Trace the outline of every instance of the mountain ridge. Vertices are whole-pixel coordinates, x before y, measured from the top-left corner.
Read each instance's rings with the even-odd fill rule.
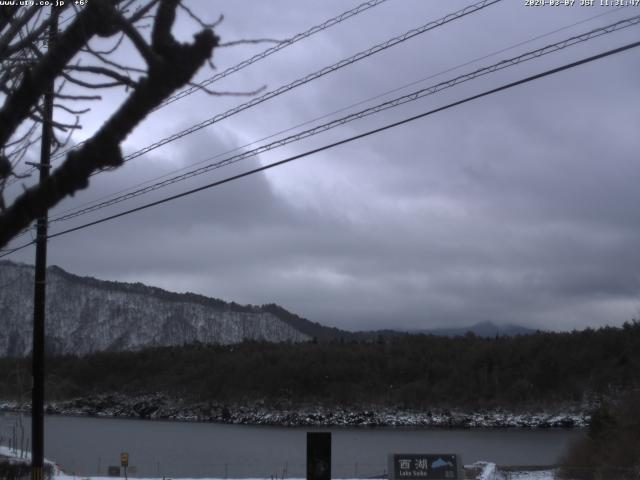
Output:
[[[352,332],[310,321],[274,303],[259,305],[244,305],[191,292],[179,293],[144,284],[103,280],[71,273],[56,265],[48,266],[47,325],[47,348],[50,353],[90,353],[94,351],[139,349],[148,347],[177,345],[195,342],[219,344],[239,343],[245,340],[263,340],[276,342],[329,341],[360,341],[371,342],[415,334],[443,336],[460,336],[470,332],[482,337],[528,334],[535,331],[515,325],[498,326],[490,322],[481,322],[468,327],[444,328],[413,331],[380,330]],[[30,351],[32,322],[34,266],[3,260],[0,264],[0,307],[0,356],[25,355]]]
[[[47,271],[64,277],[68,280],[79,283],[105,286],[117,290],[134,293],[144,292],[146,290],[163,297],[166,301],[183,301],[185,297],[192,301],[200,303],[205,306],[226,307],[230,306],[241,311],[250,311],[259,307],[252,305],[241,305],[234,302],[226,302],[223,300],[215,297],[211,297],[191,292],[174,292],[158,287],[146,285],[140,282],[129,282],[105,280],[98,279],[94,277],[77,275],[69,272],[56,265],[47,267]],[[14,262],[0,261],[0,268],[4,262],[11,264]],[[21,264],[26,267],[30,267],[29,265]]]
[[[196,342],[219,344],[239,343],[245,340],[261,340],[277,342],[296,342],[309,341],[312,337],[293,327],[290,322],[261,307],[250,305],[245,306],[192,293],[182,294],[140,284],[99,280],[92,277],[82,277],[68,272],[57,266],[48,267],[47,288],[47,349],[50,353],[69,354],[84,354],[96,351],[135,350],[147,347],[177,345]],[[31,317],[33,308],[33,266],[2,261],[0,267],[0,309],[0,355],[6,356],[27,355],[30,350],[32,327]],[[299,319],[298,324],[304,325],[305,319]]]

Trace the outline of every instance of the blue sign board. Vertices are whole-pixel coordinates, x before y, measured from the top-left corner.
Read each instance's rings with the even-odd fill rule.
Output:
[[[462,471],[462,465],[457,454],[392,454],[389,458],[389,476],[391,480],[459,480],[464,478]]]

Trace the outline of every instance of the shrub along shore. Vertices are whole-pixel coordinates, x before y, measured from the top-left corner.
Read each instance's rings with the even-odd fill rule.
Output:
[[[424,411],[399,409],[387,407],[371,407],[366,409],[341,407],[306,406],[280,408],[266,406],[263,401],[249,405],[227,405],[208,402],[188,404],[181,400],[160,394],[136,396],[128,396],[120,394],[112,394],[47,403],[45,410],[46,414],[57,415],[207,422],[234,424],[282,426],[363,427],[492,428],[518,427],[523,428],[574,428],[587,427],[591,416],[577,407],[536,412],[509,412],[501,409],[469,411],[439,409]],[[29,403],[20,405],[16,402],[5,401],[0,403],[0,411],[30,413]]]

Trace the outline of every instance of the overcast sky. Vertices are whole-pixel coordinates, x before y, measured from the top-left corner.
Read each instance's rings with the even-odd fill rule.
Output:
[[[486,320],[556,330],[619,324],[640,316],[640,109],[640,49],[636,49],[523,85],[297,161],[157,207],[51,240],[48,261],[73,273],[105,279],[144,283],[180,292],[190,291],[241,303],[260,304],[274,302],[312,321],[353,330],[386,328],[405,329],[463,326]],[[388,49],[127,163],[122,169],[93,177],[89,188],[53,210],[50,216],[299,125],[409,84],[413,85],[313,123],[319,123],[640,13],[640,7],[562,6],[526,7],[524,0],[505,0]],[[391,0],[283,50],[210,87],[220,90],[251,91],[264,86],[271,90],[472,3],[449,0]],[[464,84],[414,102],[149,194],[51,227],[52,233],[312,149],[452,102],[547,69],[639,39],[640,26],[635,26]],[[187,3],[206,21],[224,13],[225,19],[216,31],[224,41],[267,37],[284,40],[361,3],[357,1],[229,1],[191,0]],[[133,151],[247,101],[253,97],[217,97],[198,92],[155,112],[124,144],[125,152]],[[84,128],[74,140],[87,138],[123,98],[124,91],[113,91],[84,118]],[[213,60],[219,72],[270,46],[264,44],[216,49]],[[181,15],[175,34],[185,40],[200,28]],[[558,29],[555,33],[445,73],[439,73]],[[34,263],[32,246],[9,257],[13,260]],[[198,75],[200,81],[216,73],[205,67]]]

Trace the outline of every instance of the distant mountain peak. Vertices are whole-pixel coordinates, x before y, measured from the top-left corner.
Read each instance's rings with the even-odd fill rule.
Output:
[[[484,320],[467,327],[450,327],[422,330],[419,332],[441,336],[462,336],[468,333],[472,333],[478,336],[483,337],[508,336],[534,334],[536,330],[514,324],[497,324],[489,320]]]
[[[105,350],[136,350],[150,346],[181,345],[196,342],[226,344],[237,343],[246,340],[262,340],[275,342],[328,341],[375,341],[409,334],[390,330],[353,332],[327,327],[303,318],[274,303],[259,306],[238,304],[193,293],[177,293],[139,283],[113,282],[70,273],[58,266],[48,266],[47,287],[47,348],[50,353],[79,354]],[[0,356],[27,355],[31,349],[34,266],[8,261],[0,261],[0,284],[5,285],[0,291]],[[412,332],[446,336],[461,336],[471,332],[480,337],[509,336],[533,333],[533,330],[513,324],[499,325],[489,320],[483,320],[469,327],[442,328]]]
[[[498,325],[489,320],[483,320],[485,321],[481,321],[473,325],[469,328],[479,327],[498,328],[499,328]]]

